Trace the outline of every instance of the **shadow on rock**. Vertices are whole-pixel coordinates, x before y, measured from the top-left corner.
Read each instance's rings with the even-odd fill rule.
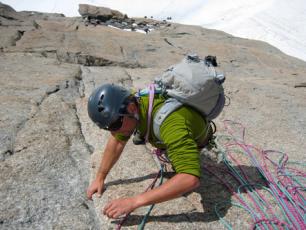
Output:
[[[216,221],[225,216],[231,206],[231,199],[233,192],[237,192],[239,185],[238,181],[230,174],[226,166],[223,162],[218,163],[217,161],[201,154],[202,169],[201,184],[196,190],[192,191],[201,195],[201,204],[203,207],[204,212],[195,211],[177,214],[165,215],[159,215],[149,216],[145,222],[167,222],[171,223],[188,222],[209,222]],[[259,174],[256,167],[243,165],[234,166],[233,169],[240,174],[247,176],[250,184],[258,184],[265,185],[265,182]],[[156,174],[149,174],[149,175],[141,177],[124,180],[119,180],[108,183],[108,186],[120,184],[127,184],[141,182],[141,181],[154,178]],[[124,223],[123,226],[131,226],[140,224],[144,216],[131,214]],[[164,178],[170,178],[176,174],[174,173],[165,173]],[[189,195],[190,193],[183,195],[190,201]],[[217,177],[221,178],[227,185],[221,182]],[[218,205],[217,214],[215,210],[217,204]],[[113,223],[120,223],[117,221],[113,221]],[[212,171],[214,175],[208,172]]]
[[[113,181],[108,182],[104,185],[107,187],[119,185],[126,184],[130,184],[144,181],[150,179],[154,179],[156,177],[156,173],[152,173],[145,176],[134,178],[124,179],[120,179]],[[164,176],[166,179],[170,178],[174,175],[176,175],[173,173],[165,173]]]

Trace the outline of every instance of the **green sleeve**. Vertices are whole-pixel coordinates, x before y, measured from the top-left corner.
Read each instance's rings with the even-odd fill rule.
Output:
[[[120,141],[127,142],[129,140],[130,136],[126,136],[122,134],[118,133],[114,134],[115,139]]]
[[[185,173],[193,175],[199,177],[201,176],[201,172],[199,151],[196,143],[192,137],[191,132],[186,123],[185,119],[181,116],[174,112],[165,119],[161,126],[160,131],[162,141],[166,144],[167,148],[167,153],[168,157],[172,164],[176,173]]]

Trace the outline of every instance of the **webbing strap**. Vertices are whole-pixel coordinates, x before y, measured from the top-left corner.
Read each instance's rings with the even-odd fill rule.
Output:
[[[149,87],[149,105],[147,117],[147,129],[145,138],[145,142],[148,142],[149,135],[151,124],[151,120],[153,105],[154,98],[155,88],[154,84],[150,84]]]

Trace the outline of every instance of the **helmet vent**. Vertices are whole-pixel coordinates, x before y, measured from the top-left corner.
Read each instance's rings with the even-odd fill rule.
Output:
[[[103,96],[102,94],[98,103],[98,111],[101,112],[105,109],[102,104],[102,101],[104,97],[104,93]]]
[[[98,105],[98,111],[101,112],[105,109],[104,108],[102,105]]]

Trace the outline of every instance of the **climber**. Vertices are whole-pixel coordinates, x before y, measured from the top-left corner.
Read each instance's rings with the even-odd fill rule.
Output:
[[[160,136],[163,143],[161,146],[153,131],[150,131],[148,140],[153,146],[166,149],[168,157],[176,173],[172,178],[160,186],[146,192],[131,197],[116,199],[109,202],[104,208],[103,213],[110,218],[117,218],[123,214],[127,214],[142,206],[163,202],[180,196],[198,187],[200,183],[199,179],[201,174],[200,165],[199,146],[206,145],[209,135],[207,131],[209,126],[207,121],[200,113],[188,106],[182,106],[170,114],[162,123],[160,127]],[[112,84],[106,84],[97,88],[91,95],[88,101],[88,113],[93,122],[101,128],[112,132],[106,145],[100,165],[96,177],[87,190],[87,198],[92,199],[93,194],[102,195],[104,188],[104,181],[113,166],[119,158],[131,135],[137,131],[139,137],[143,137],[146,135],[147,123],[147,115],[149,104],[149,95],[137,96],[123,87]],[[152,119],[157,111],[164,103],[165,99],[163,95],[155,93],[153,106]]]

